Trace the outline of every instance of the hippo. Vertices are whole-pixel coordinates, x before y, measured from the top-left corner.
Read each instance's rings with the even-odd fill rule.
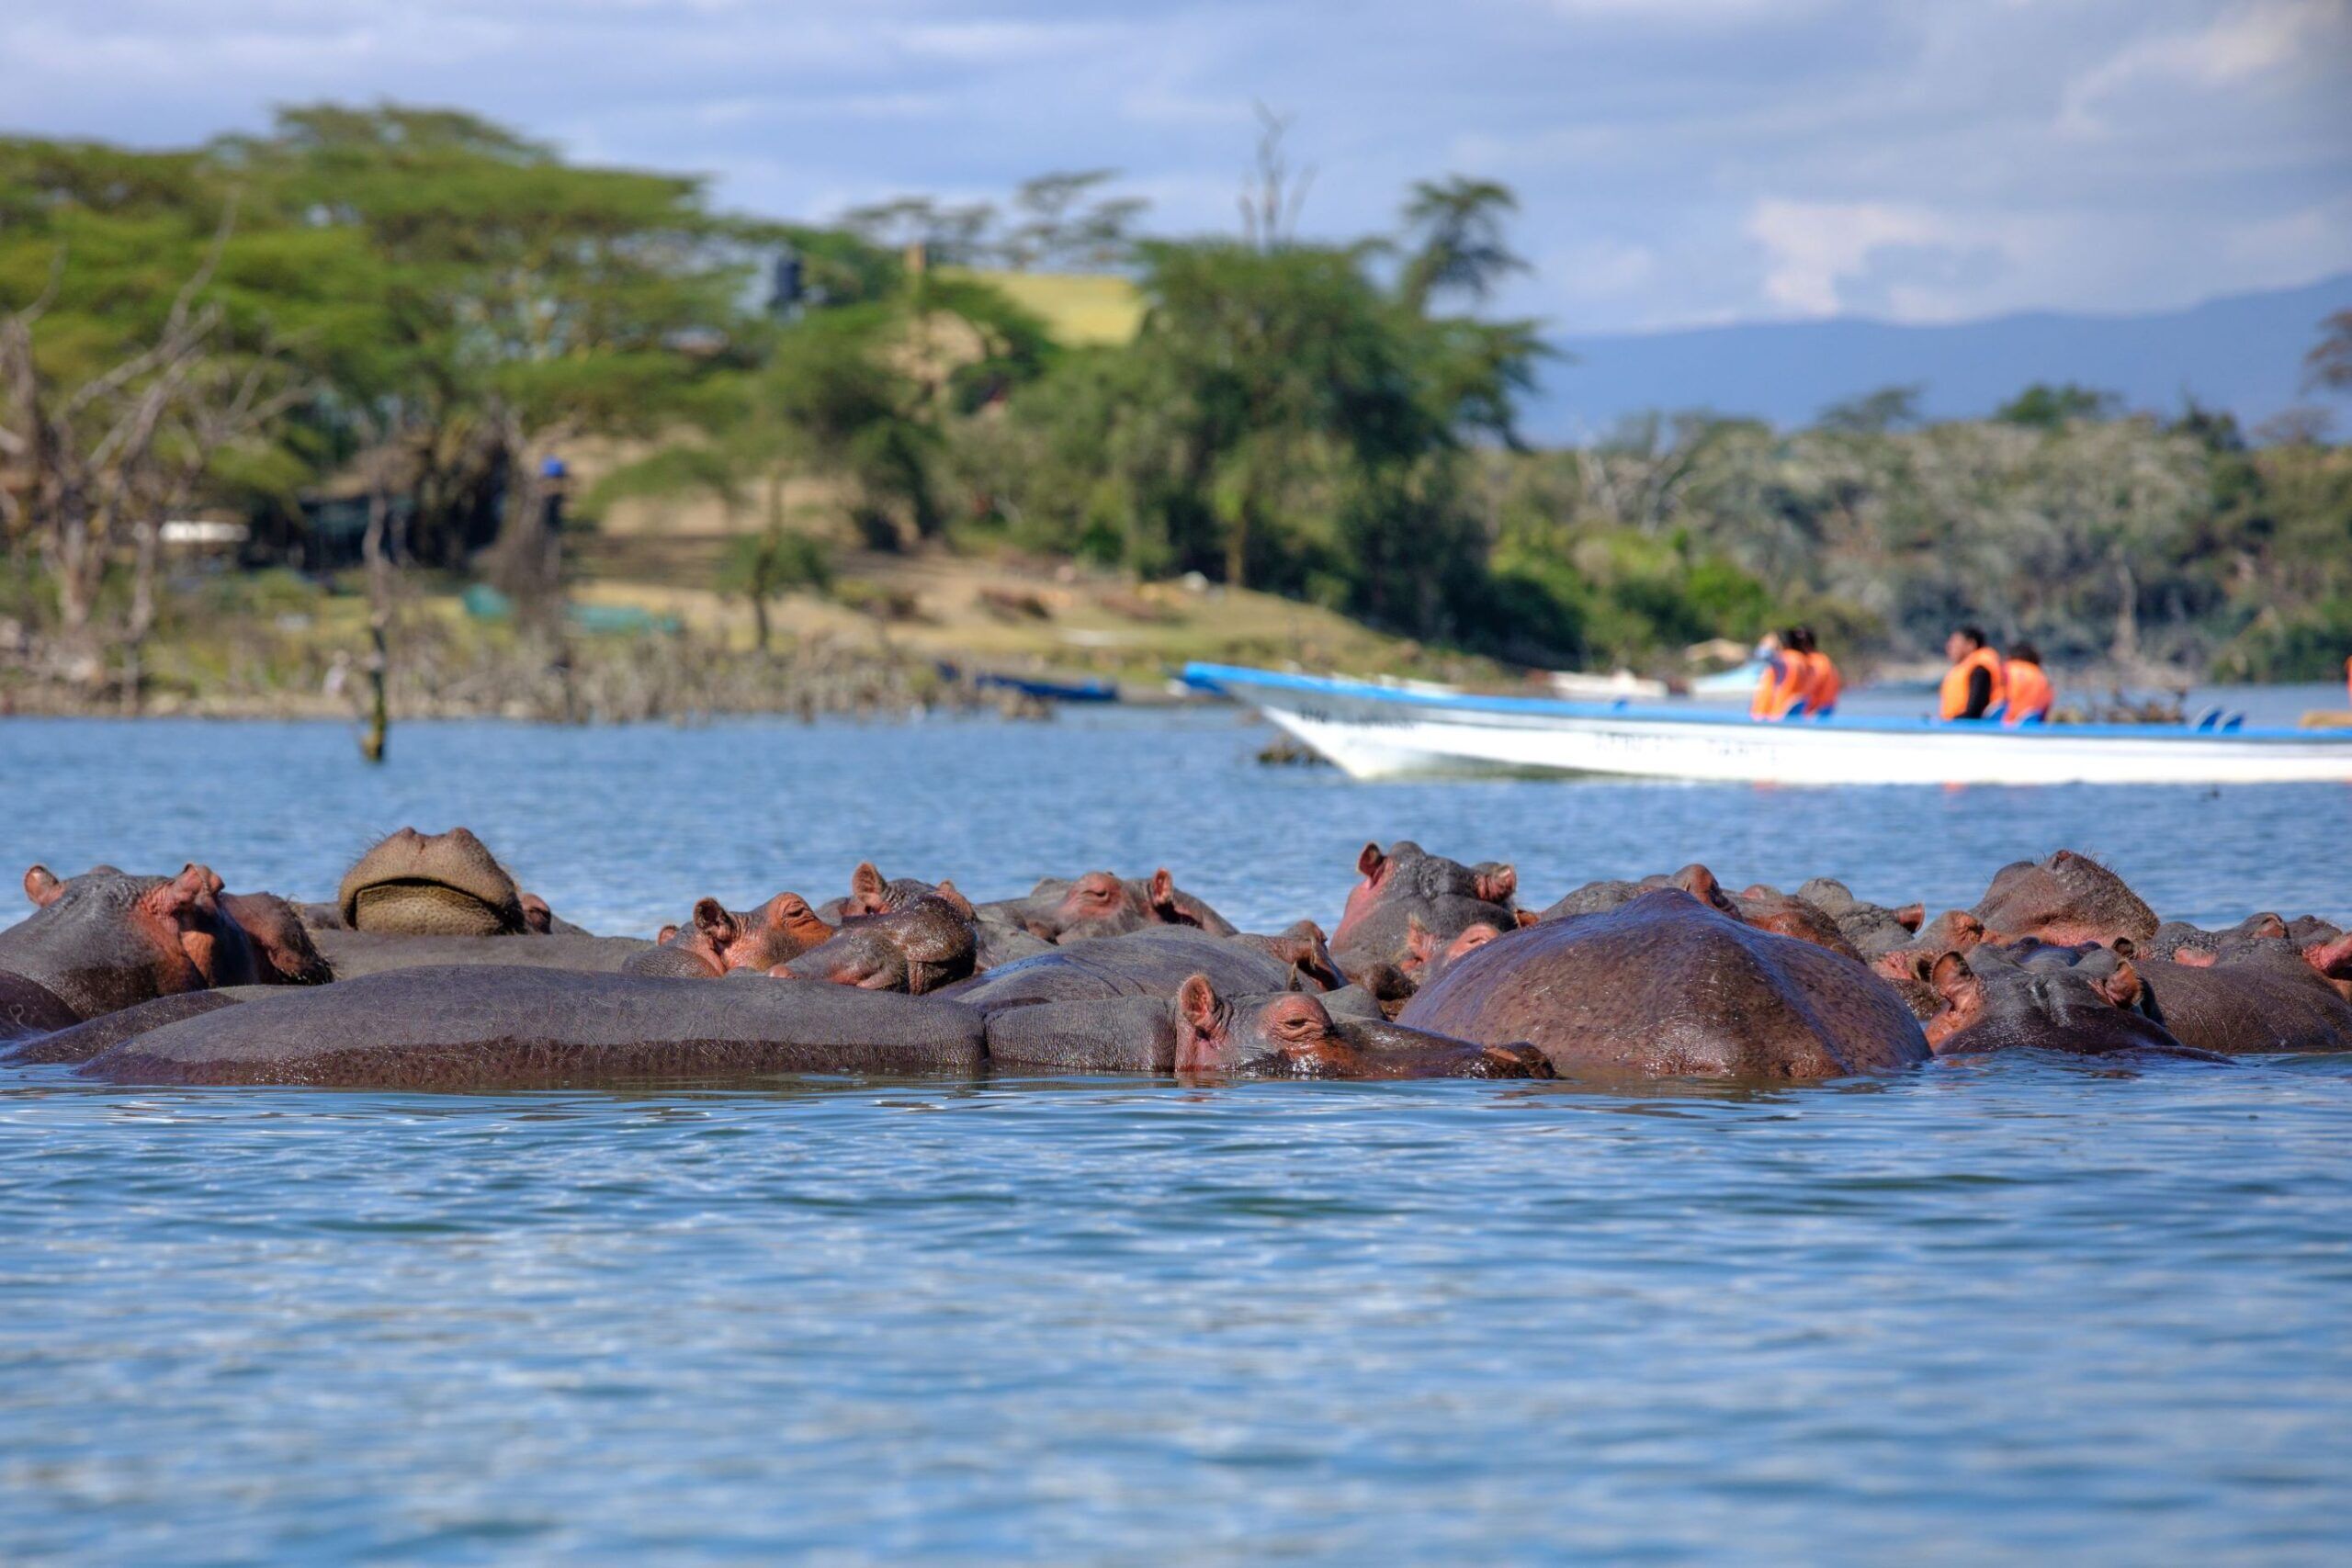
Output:
[[[471,1089],[602,1084],[791,1072],[976,1075],[987,1062],[982,1015],[951,1002],[745,976],[722,983],[498,965],[403,969],[314,988],[293,989],[159,1026],[106,1048],[78,1070],[90,1077],[119,1083],[296,1084],[372,1089]]]
[[[81,1064],[121,1042],[168,1024],[254,999],[268,998],[282,994],[273,987],[243,986],[173,993],[24,1040],[13,1047],[0,1045],[0,1059],[15,1065]]]
[[[1083,942],[997,968],[944,988],[942,993],[989,1012],[1036,1003],[1143,997],[1172,998],[1189,976],[1204,975],[1223,996],[1251,996],[1301,988],[1298,965],[1245,940],[1220,937],[1189,927],[1164,927]]]
[[[1731,918],[1743,919],[1741,908],[1705,865],[1693,863],[1670,874],[1656,874],[1635,881],[1605,880],[1588,883],[1536,914],[1535,920],[1541,922],[1614,910],[1645,894],[1662,889],[1678,888]]]
[[[1810,942],[1859,963],[1865,962],[1863,953],[1846,936],[1843,927],[1833,916],[1801,895],[1789,895],[1767,885],[1757,884],[1731,896],[1743,921],[1758,929]]]
[[[731,911],[711,897],[697,900],[686,927],[663,929],[669,933],[652,951],[631,953],[621,965],[623,972],[695,977],[720,977],[733,970],[749,969],[764,973],[833,938],[834,928],[819,919],[799,893],[781,892],[752,911]]]
[[[1294,990],[1249,997],[1222,994],[1206,975],[1193,974],[1179,983],[1173,997],[1132,996],[1013,1006],[988,1014],[990,1064],[999,1070],[1175,1073],[1183,1077],[1273,1077],[1363,1079],[1451,1077],[1515,1078],[1554,1077],[1548,1060],[1526,1043],[1487,1047],[1393,1025],[1374,1013],[1334,1014],[1317,995]]]
[[[309,934],[338,981],[403,969],[459,966],[501,966],[542,968],[585,973],[614,973],[658,944],[640,938],[552,934],[489,940],[481,937],[388,935],[365,931],[312,929]]]
[[[1203,900],[1177,887],[1168,869],[1161,867],[1147,879],[1125,879],[1109,871],[1089,872],[1074,880],[1043,879],[1026,897],[999,901],[980,908],[983,922],[1008,925],[1055,945],[1126,934],[1155,925],[1189,926],[1220,936],[1235,934],[1237,929]]]
[[[1336,990],[1349,984],[1330,956],[1323,930],[1313,920],[1301,919],[1277,934],[1237,932],[1225,940],[1252,948],[1290,967],[1307,989]]]
[[[1930,1059],[1921,1026],[1889,986],[1863,965],[1814,944],[1756,929],[1678,888],[1645,892],[1613,910],[1550,919],[1508,933],[1458,960],[1405,1006],[1398,1023],[1483,1043],[1530,1041],[1563,1073],[1815,1079],[1904,1068]]]
[[[2172,958],[2140,959],[2134,966],[2146,992],[2146,1011],[2185,1044],[2222,1054],[2352,1051],[2352,1003],[2287,940],[2275,936],[2235,940],[2219,950],[2178,947]]]
[[[1996,873],[1984,897],[1970,912],[1997,942],[2030,937],[2061,945],[2090,942],[2104,943],[2120,936],[2140,943],[2152,940],[2160,925],[2155,914],[2119,876],[2099,863],[2070,850],[2061,850],[2041,861],[2014,863]]]
[[[1408,973],[1414,964],[1411,927],[1416,920],[1438,943],[1448,943],[1472,925],[1484,923],[1501,932],[1519,925],[1516,871],[1506,863],[1488,862],[1475,867],[1430,853],[1410,840],[1398,840],[1385,851],[1375,843],[1366,843],[1357,858],[1360,881],[1349,894],[1340,924],[1330,936],[1329,947],[1341,971],[1355,979],[1384,962]]]
[[[974,971],[977,934],[973,908],[949,883],[884,913],[849,916],[830,939],[769,968],[772,976],[829,982],[875,990],[900,991],[920,997],[971,976]]]
[[[312,985],[330,982],[335,976],[290,902],[266,892],[232,893],[216,893],[217,905],[244,933],[254,960],[254,982]]]
[[[1969,953],[1945,953],[1930,967],[1928,980],[1944,1005],[1925,1025],[1926,1037],[1938,1056],[1980,1055],[2011,1048],[2035,1048],[2084,1055],[2105,1055],[2129,1052],[2197,1055],[2139,1009],[2143,986],[2131,964],[2084,966],[2076,948],[2048,947],[2018,953],[1981,945]]]
[[[1541,913],[1539,920],[1612,910],[1648,892],[1669,888],[1679,889],[1724,914],[1763,931],[1811,942],[1860,963],[1863,956],[1845,936],[1835,919],[1826,911],[1801,897],[1758,883],[1736,895],[1724,888],[1709,867],[1694,862],[1670,875],[1657,874],[1634,882],[1611,881],[1586,885]]]
[[[345,874],[335,902],[336,922],[345,929],[381,935],[485,937],[531,933],[532,920],[514,879],[469,829],[460,827],[429,836],[405,826],[371,847]],[[550,931],[554,921],[550,911],[544,916]]]
[[[0,1039],[21,1040],[112,1013],[154,998],[260,979],[251,942],[216,900],[220,881],[208,867],[191,863],[174,877],[130,875],[107,866],[64,880],[36,865],[25,874],[26,892],[38,908],[29,918],[0,932]]]
[[[1925,919],[1924,907],[1917,902],[1894,909],[1857,898],[1843,882],[1826,878],[1812,878],[1799,887],[1796,896],[1827,914],[1854,950],[1868,958],[1910,942]]]

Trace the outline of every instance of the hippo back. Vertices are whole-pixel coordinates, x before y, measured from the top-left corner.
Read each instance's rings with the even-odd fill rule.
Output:
[[[1748,927],[1674,889],[1646,893],[1614,910],[1544,922],[1510,932],[1456,962],[1404,1008],[1399,1023],[1488,1044],[1531,1041],[1562,1071],[1609,1075],[1816,1078],[1900,1068],[1930,1056],[1921,1028],[1892,988],[1863,966],[1818,946]]]

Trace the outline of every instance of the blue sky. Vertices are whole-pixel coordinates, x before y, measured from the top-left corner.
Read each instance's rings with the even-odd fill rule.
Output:
[[[1303,228],[1344,235],[1386,224],[1408,179],[1456,170],[1504,179],[1521,193],[1519,244],[1538,265],[1505,303],[1573,331],[1854,313],[1933,322],[2025,309],[2153,309],[2352,269],[2352,0],[1367,0],[1364,4],[865,0],[854,5],[695,0],[425,0],[358,6],[308,0],[30,0],[0,7],[0,126],[163,145],[264,123],[273,102],[387,97],[461,106],[520,126],[585,158],[707,172],[729,207],[807,218],[905,191],[992,198],[1040,169],[1117,165],[1163,231],[1229,229],[1261,101],[1296,117],[1293,153],[1317,169]]]

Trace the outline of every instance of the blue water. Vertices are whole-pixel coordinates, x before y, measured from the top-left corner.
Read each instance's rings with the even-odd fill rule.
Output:
[[[1783,1093],[1592,1094],[1546,1086],[780,1082],[763,1090],[454,1097],[107,1089],[45,1068],[0,1077],[0,1562],[610,1561],[1502,1562],[1599,1555],[1661,1561],[2342,1561],[2352,1525],[2352,1057],[2096,1067],[2016,1057]],[[1227,717],[1109,715],[1023,728],[989,723],[576,730],[412,724],[371,773],[337,726],[0,723],[0,867],[212,863],[233,886],[323,897],[347,856],[392,826],[472,825],[565,915],[601,930],[648,930],[700,895],[831,894],[860,857],[993,897],[1044,874],[1163,864],[1247,927],[1336,915],[1367,837],[1517,863],[1528,897],[1704,858],[1730,884],[1832,874],[1884,900],[1969,903],[1998,863],[2062,845],[2101,851],[2167,914],[2222,921],[2259,908],[2352,917],[2346,788],[1790,791],[1511,781],[1370,785],[1246,761],[1263,736]]]

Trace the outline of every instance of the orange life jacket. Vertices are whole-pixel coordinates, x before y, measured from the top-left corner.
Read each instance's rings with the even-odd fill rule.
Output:
[[[1811,677],[1806,696],[1807,716],[1818,717],[1834,708],[1842,692],[1842,679],[1836,666],[1827,655],[1816,651],[1808,656]]]
[[[2022,660],[2009,660],[2003,672],[2007,707],[2004,718],[2004,724],[2015,726],[2033,717],[2047,718],[2054,702],[2054,687],[2039,664]]]
[[[1790,656],[1784,653],[1766,661],[1751,700],[1750,719],[1762,720],[1776,719],[1781,716],[1783,697],[1783,683],[1781,668]],[[1795,671],[1791,666],[1789,681],[1793,682]]]
[[[1940,693],[1940,716],[1947,721],[1962,718],[1967,713],[1971,671],[1981,668],[1986,671],[1990,682],[1990,694],[1986,708],[1987,714],[2003,704],[2005,690],[2002,663],[1998,654],[1989,648],[1977,648],[1955,663],[1943,678]]]

